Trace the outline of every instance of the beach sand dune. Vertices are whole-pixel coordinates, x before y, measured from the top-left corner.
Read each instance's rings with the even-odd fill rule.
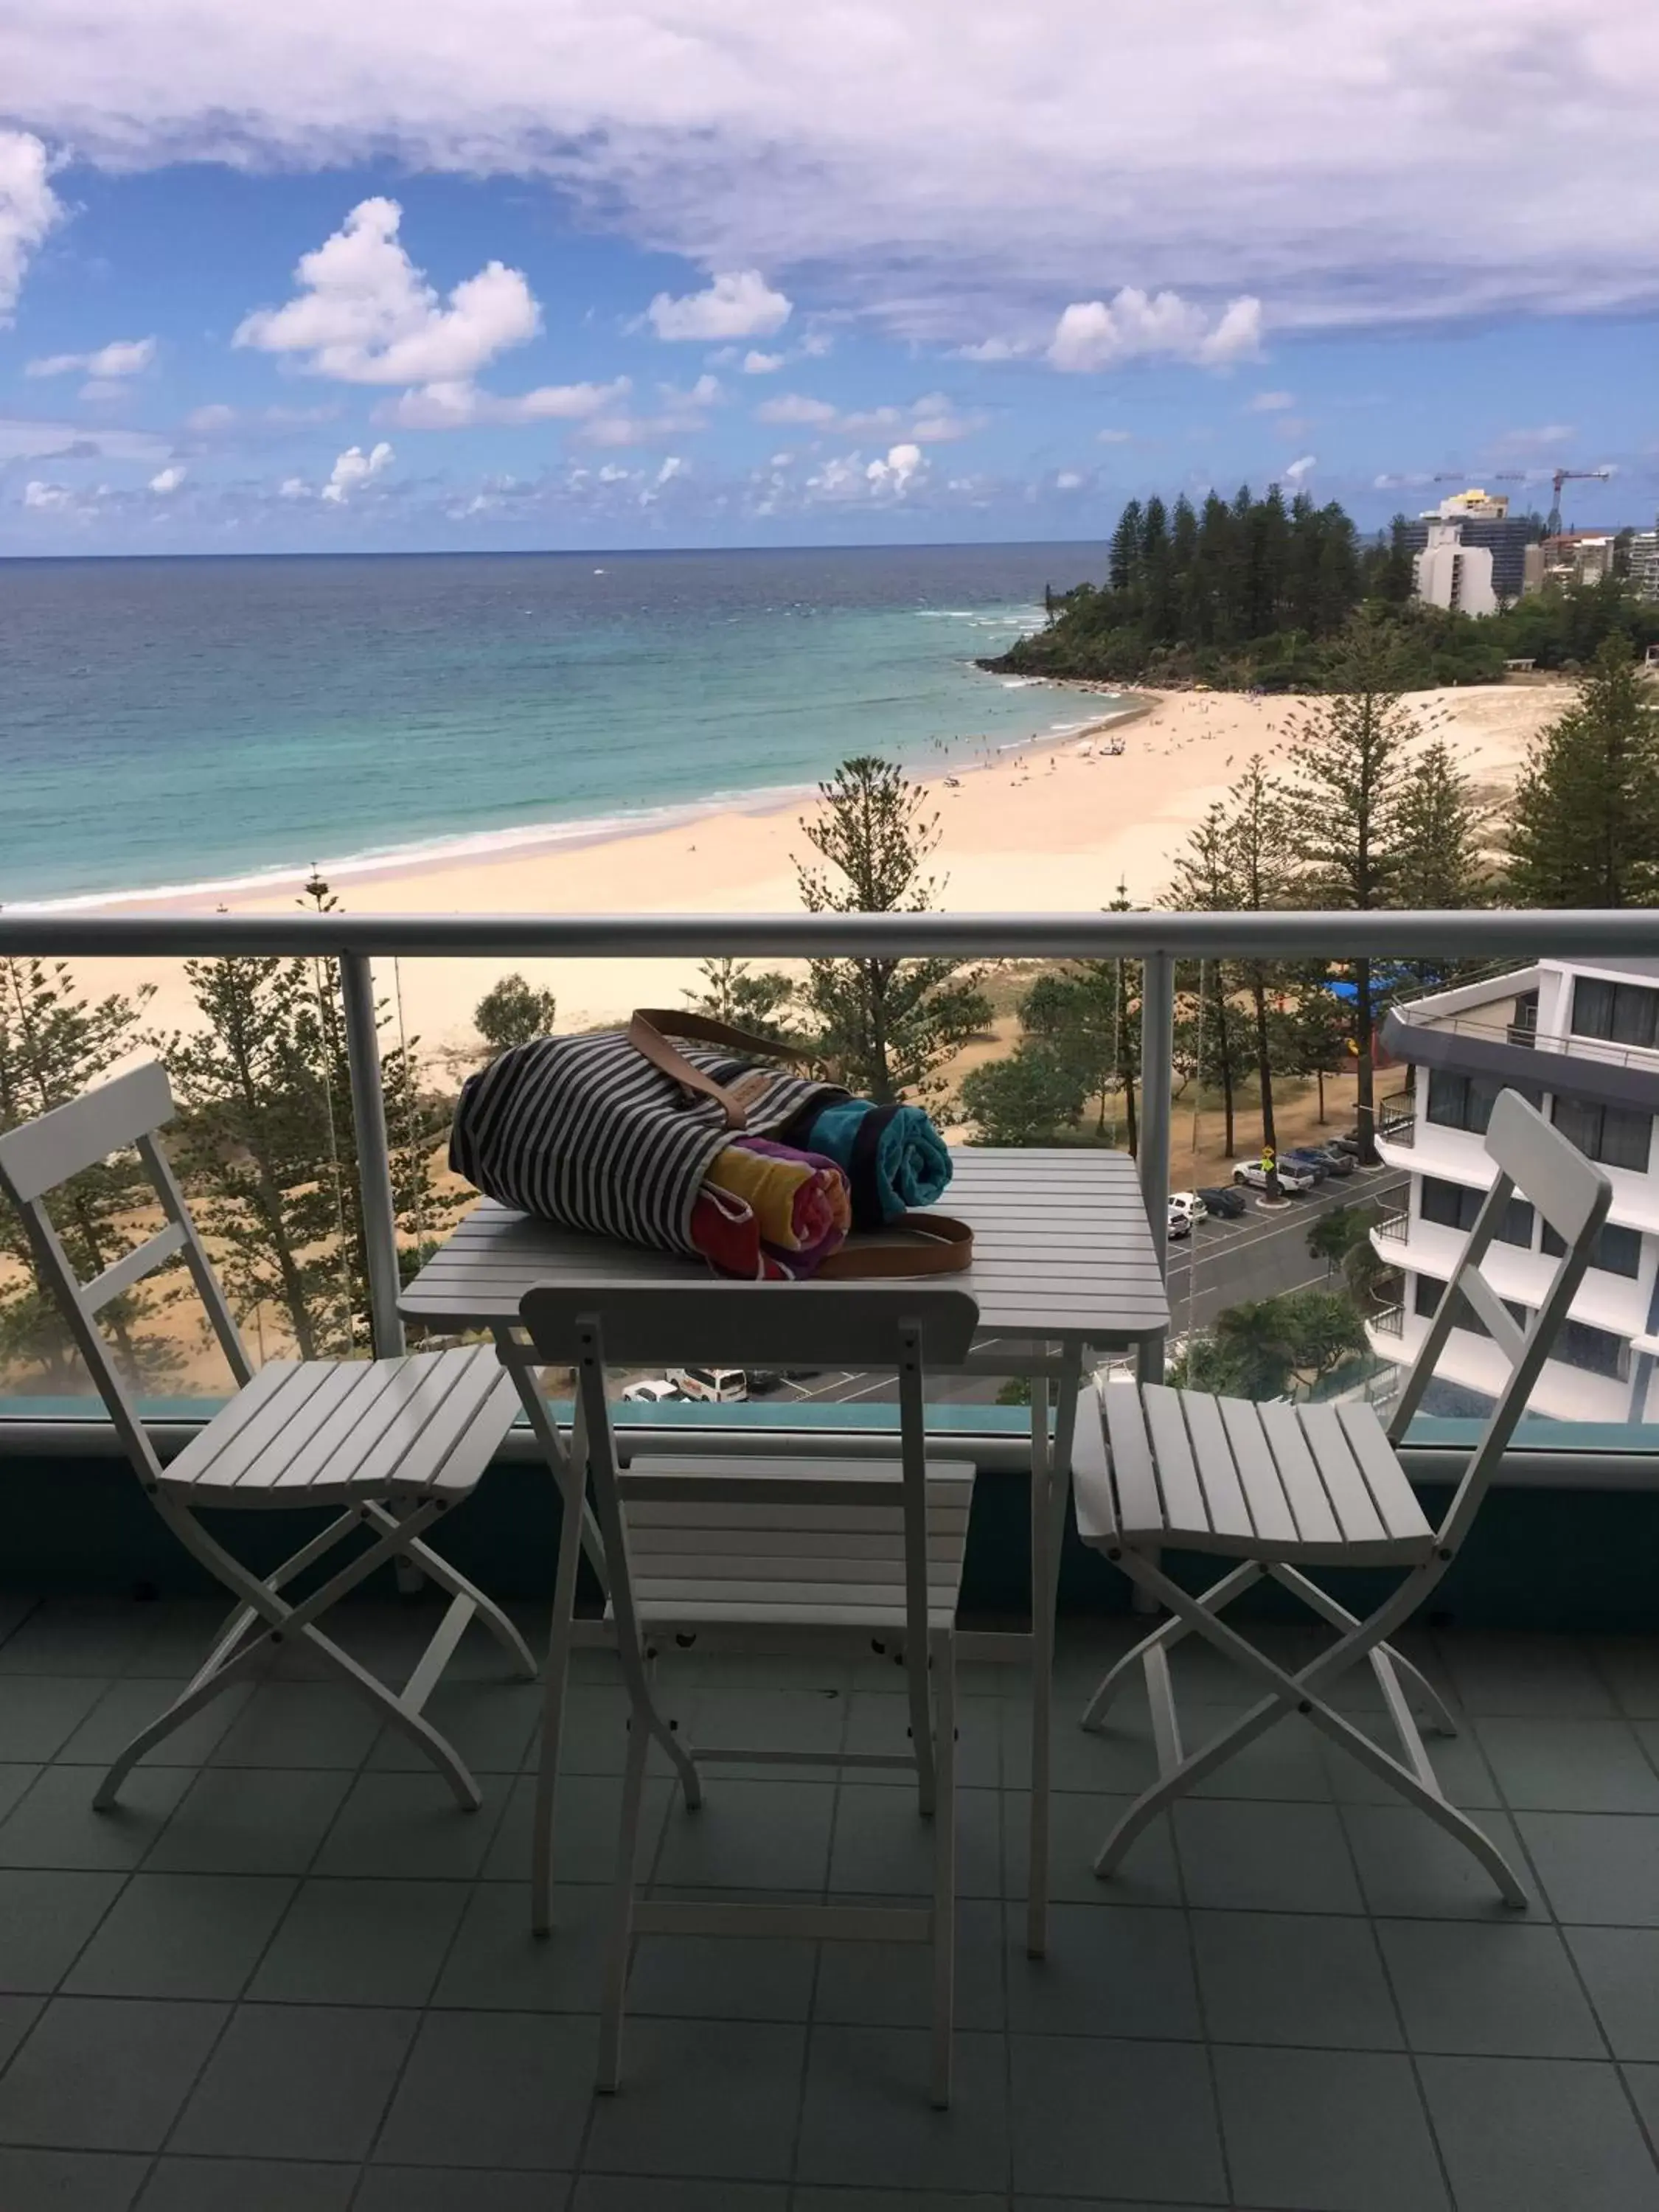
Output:
[[[1169,881],[1172,860],[1207,809],[1256,757],[1282,769],[1295,721],[1312,702],[1218,693],[1145,694],[1146,712],[1122,726],[1123,754],[1080,753],[1081,733],[975,768],[957,754],[953,784],[927,780],[943,829],[936,869],[946,879],[940,903],[954,910],[1098,911],[1124,886],[1132,904],[1155,904]],[[772,811],[734,811],[633,835],[354,874],[336,887],[350,913],[767,913],[799,910],[793,860],[805,848],[797,801]],[[403,1021],[431,1048],[464,1051],[473,1038],[471,1009],[495,975],[511,967],[557,994],[561,1024],[580,1027],[642,1004],[672,1005],[696,979],[695,961],[525,960],[507,963],[410,961],[376,969],[381,991],[400,996]],[[1565,702],[1564,684],[1451,688],[1412,695],[1426,734],[1443,737],[1478,783],[1500,788],[1510,783],[1534,735]],[[146,963],[142,971],[158,985],[153,1012],[159,1027],[190,1026],[191,1005],[179,970]],[[97,991],[131,988],[141,976],[139,963],[77,963],[82,982]],[[289,911],[298,894],[295,885],[226,897],[234,912]],[[866,732],[848,731],[848,753],[868,745]]]

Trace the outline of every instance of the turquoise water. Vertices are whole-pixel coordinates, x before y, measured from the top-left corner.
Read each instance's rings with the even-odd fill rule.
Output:
[[[874,750],[922,767],[1079,723],[1085,704],[1063,691],[988,677],[970,665],[1041,620],[1041,592],[1101,572],[1100,547],[1027,545],[734,553],[0,562],[0,902],[11,905],[213,885],[424,849],[476,850],[808,785],[851,752]]]

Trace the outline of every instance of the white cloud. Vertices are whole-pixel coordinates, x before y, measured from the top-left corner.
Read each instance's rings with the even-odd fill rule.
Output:
[[[169,441],[146,432],[93,428],[71,423],[29,418],[0,416],[0,464],[16,459],[51,459],[127,460],[157,465],[171,458]]]
[[[67,511],[74,506],[76,497],[68,487],[32,478],[25,486],[21,503],[27,508],[38,511]]]
[[[709,342],[774,336],[789,320],[793,303],[783,294],[770,288],[757,268],[716,275],[704,291],[676,298],[665,293],[655,295],[646,313],[659,339]]]
[[[374,198],[360,203],[324,245],[302,257],[295,270],[300,293],[280,308],[258,310],[246,317],[234,335],[236,345],[300,356],[307,372],[364,384],[464,383],[501,352],[527,342],[540,328],[540,310],[522,273],[495,260],[451,289],[447,307],[398,241],[401,207],[390,198]]]
[[[756,418],[764,423],[826,428],[837,422],[841,412],[833,404],[804,394],[787,393],[763,402],[755,410]]]
[[[688,464],[680,456],[670,455],[664,459],[656,475],[655,483],[659,487],[686,473]]]
[[[135,376],[153,364],[158,343],[153,336],[137,340],[115,340],[87,353],[65,353],[30,360],[24,373],[30,378],[50,377],[70,372],[83,372],[95,380],[112,380]]]
[[[952,349],[957,357],[982,363],[993,363],[1025,357],[1037,349],[1031,341],[994,336],[979,341],[963,344]]]
[[[920,444],[949,442],[971,434],[984,426],[984,415],[958,413],[946,393],[931,392],[904,406],[888,404],[861,410],[842,410],[830,403],[808,395],[791,392],[762,402],[754,411],[757,421],[768,424],[793,426],[854,436],[877,432],[903,432],[909,441]]]
[[[1097,441],[1106,444],[1126,444],[1133,441],[1133,432],[1119,428],[1106,428],[1097,432]]]
[[[1267,413],[1281,412],[1293,407],[1295,404],[1294,395],[1287,391],[1262,391],[1255,394],[1246,402],[1243,411],[1249,413]]]
[[[361,447],[354,445],[337,456],[330,475],[319,495],[324,501],[343,504],[361,487],[380,475],[390,465],[394,457],[392,446],[383,441],[377,443],[366,453]]]
[[[9,320],[31,255],[66,213],[49,183],[50,163],[42,140],[28,132],[0,129],[0,324]],[[23,80],[8,74],[14,97]]]
[[[1074,471],[1060,471],[1054,478],[1055,489],[1065,491],[1073,490],[1081,487],[1085,482],[1085,476]]]
[[[884,458],[871,460],[866,470],[866,480],[876,492],[901,498],[924,471],[927,465],[920,447],[909,441],[893,445]]]
[[[744,374],[763,375],[774,374],[784,366],[787,356],[782,353],[769,353],[752,349],[744,354],[741,365]]]
[[[283,480],[279,487],[279,496],[284,500],[300,501],[312,497],[312,488],[304,479],[298,477],[290,477]]]
[[[1137,359],[1167,358],[1207,367],[1221,366],[1259,353],[1262,320],[1261,301],[1247,295],[1233,299],[1215,319],[1199,305],[1167,289],[1153,295],[1131,285],[1121,289],[1109,303],[1101,300],[1071,304],[1061,313],[1046,355],[1053,368],[1072,373],[1094,372]]]
[[[246,435],[260,437],[287,433],[336,419],[341,410],[332,403],[301,407],[277,404],[242,410],[224,403],[209,403],[190,411],[185,418],[184,428],[196,438],[221,439]]]
[[[183,465],[171,465],[160,471],[149,481],[149,490],[161,496],[168,496],[177,491],[184,483],[187,472]]]
[[[617,448],[659,443],[666,440],[699,433],[708,428],[706,410],[722,398],[722,387],[716,377],[704,373],[688,391],[665,383],[658,387],[661,406],[653,413],[636,415],[624,411],[596,413],[584,422],[577,434],[583,443],[592,447]]]
[[[518,425],[553,421],[582,421],[615,405],[630,391],[629,379],[621,377],[607,384],[584,383],[543,386],[514,396],[489,393],[466,380],[434,382],[381,404],[374,416],[378,422],[412,429],[451,429],[478,425]]]
[[[904,334],[948,345],[1048,329],[1089,270],[1092,293],[1164,281],[1205,300],[1247,292],[1272,302],[1274,328],[1645,307],[1659,301],[1659,172],[1651,158],[1659,20],[1650,0],[1601,0],[1588,9],[1532,0],[1449,10],[1441,0],[1189,1],[1176,20],[1164,0],[1120,0],[1104,33],[1099,0],[1046,0],[1039,36],[994,35],[994,11],[949,0],[829,10],[744,0],[630,0],[624,19],[591,1],[476,0],[464,13],[383,0],[245,0],[204,13],[199,0],[9,0],[0,79],[8,111],[112,168],[215,158],[250,171],[398,161],[414,170],[547,179],[597,223],[720,270],[811,270],[816,310],[875,317]]]
[[[1300,485],[1304,480],[1316,466],[1316,457],[1312,454],[1304,454],[1287,465],[1282,472],[1285,479],[1293,484]]]

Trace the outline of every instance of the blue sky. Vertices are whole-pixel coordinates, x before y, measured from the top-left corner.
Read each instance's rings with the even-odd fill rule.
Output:
[[[464,39],[427,3],[248,0],[210,41],[185,0],[21,0],[0,36],[0,552],[30,553],[735,544],[1102,536],[1126,496],[1279,481],[1343,501],[1367,525],[1431,503],[1444,471],[1547,507],[1551,466],[1611,467],[1613,480],[1568,488],[1571,521],[1650,520],[1659,499],[1659,188],[1647,150],[1659,33],[1634,0],[1610,0],[1583,29],[1544,0],[1511,0],[1500,21],[1449,27],[1428,0],[1192,0],[1176,40],[1163,9],[1125,0],[1107,34],[1083,0],[1047,0],[1018,16],[981,0],[869,0],[862,10],[787,22],[761,0],[639,0],[625,17],[583,0],[477,0]]]

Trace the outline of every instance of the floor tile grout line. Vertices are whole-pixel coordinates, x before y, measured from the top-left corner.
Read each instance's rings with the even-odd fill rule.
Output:
[[[801,2185],[799,2172],[808,2081],[817,2026],[817,1995],[823,1972],[824,1948],[823,1940],[812,1943],[812,1956],[802,2031],[794,2112],[785,2183],[787,2203],[793,2207]],[[818,1901],[826,1906],[831,1899],[831,1885],[846,1769],[836,1766]],[[850,1669],[842,1675],[845,1686],[838,1750],[845,1753],[850,1735],[853,1700]]]
[[[1176,1871],[1176,1886],[1197,2010],[1223,2181],[1229,2203],[1236,2197],[1231,2148],[1227,2137],[1216,2053],[1218,2046],[1211,2033],[1198,1954],[1190,1892],[1173,1807],[1163,1815]]]
[[[1446,2150],[1441,2142],[1425,2081],[1413,2041],[1400,1993],[1382,1941],[1377,1914],[1368,1911],[1365,1918],[1400,2037],[1401,2045],[1408,2064],[1419,2107],[1439,2172],[1449,2209],[1456,2207],[1457,2196]],[[1363,1899],[1367,1893],[1354,1840],[1347,1823],[1339,1817],[1339,1829],[1358,1893]]]
[[[168,2154],[172,2140],[207,2070],[221,2050],[246,1999],[246,1996],[282,1929],[285,1925],[306,1884],[314,1875],[319,1860],[362,1778],[368,1770],[368,1762],[387,1725],[383,1723],[370,1736],[355,1769],[325,1771],[349,1772],[350,1778],[331,1816],[324,1825],[304,1866],[294,1875],[292,1894],[244,1978],[238,1995],[229,2002],[219,2034],[215,2038],[185,2095],[180,2101],[165,2133],[161,2146],[152,2156],[150,2170],[143,2186],[147,2189],[160,2159]],[[163,1823],[157,1837],[153,1840],[140,1865],[146,1865],[152,1852],[191,1794],[187,1789]],[[383,2125],[392,2093],[389,2091],[376,2126],[374,2141],[378,2141],[380,2129]],[[420,2032],[418,2020],[404,2053],[404,2064]],[[207,1760],[198,1767],[198,1778],[210,1771],[235,1771],[213,1769]],[[426,2007],[422,2005],[416,2008],[363,2008],[367,2009],[388,2010],[412,2009],[423,2015]],[[290,1770],[264,1768],[246,1771],[283,1772]],[[497,1814],[497,1826],[505,1811],[505,1803]],[[307,1680],[312,1678],[302,1676],[298,1680]],[[355,2187],[353,2193],[354,2199],[358,2191]],[[401,2078],[401,2065],[397,2078]],[[437,1987],[435,1976],[433,1987]],[[361,2173],[357,2188],[361,2187]]]
[[[389,2085],[360,2166],[358,2177],[349,2200],[348,2211],[357,2204],[414,2053],[434,2009],[432,2002],[459,1940],[472,1903],[482,1884],[482,1869],[504,1826],[516,1789],[518,1775],[502,1776],[501,1803],[489,1838],[479,1855],[476,1870],[465,1882],[467,1893],[435,1966],[426,1997],[416,2008],[418,2018]],[[335,1817],[337,1821],[356,1784],[369,1770],[368,1762],[390,1725],[384,1723],[365,1753],[363,1761]],[[323,1841],[334,1829],[331,1821]],[[325,1845],[319,1844],[319,1856]]]

